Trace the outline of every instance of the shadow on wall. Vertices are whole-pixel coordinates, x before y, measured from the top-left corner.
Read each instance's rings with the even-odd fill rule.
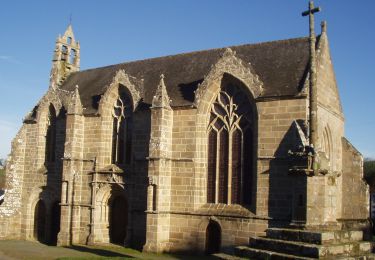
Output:
[[[279,145],[274,155],[274,159],[270,160],[269,177],[269,198],[268,202],[269,214],[272,220],[270,223],[270,227],[281,227],[289,225],[292,221],[297,223],[300,222],[304,222],[306,213],[306,176],[302,175],[294,175],[289,173],[289,169],[291,161],[288,155],[288,150],[295,150],[300,143],[298,139],[298,132],[294,123],[289,128]]]
[[[129,177],[133,180],[130,181],[135,184],[132,187],[131,197],[129,199],[129,208],[131,211],[131,219],[129,225],[131,225],[130,238],[131,236],[130,247],[141,250],[146,242],[146,232],[147,218],[145,212],[147,210],[148,160],[145,159],[149,156],[149,147],[151,127],[151,115],[149,107],[149,104],[145,104],[144,102],[140,102],[134,113],[134,131],[132,148],[133,160],[132,170],[133,174]]]

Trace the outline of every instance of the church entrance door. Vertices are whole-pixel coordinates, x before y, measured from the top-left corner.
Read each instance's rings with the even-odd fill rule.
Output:
[[[121,196],[118,196],[113,199],[111,204],[110,207],[110,223],[109,228],[110,242],[116,244],[124,245],[125,237],[126,239],[127,221],[127,204],[125,199]]]
[[[36,205],[35,207],[34,218],[34,238],[39,241],[41,242],[45,242],[45,235],[46,215],[46,210],[45,203],[41,200],[39,200]]]
[[[211,221],[210,221],[207,227],[206,232],[206,252],[207,254],[211,254],[220,252],[221,242],[221,230],[220,226],[217,222]]]
[[[50,242],[52,245],[56,245],[57,243],[57,237],[60,230],[60,211],[61,213],[59,202],[55,202],[53,205],[52,210],[51,229],[51,237]]]

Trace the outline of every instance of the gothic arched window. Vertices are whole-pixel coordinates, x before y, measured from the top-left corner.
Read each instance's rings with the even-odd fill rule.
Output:
[[[229,84],[221,90],[211,108],[210,121],[208,129],[208,154],[207,177],[207,203],[244,204],[251,205],[253,170],[253,151],[254,147],[253,142],[253,121],[254,117],[252,107],[248,97],[239,87]]]
[[[112,152],[112,163],[119,165],[130,164],[131,158],[131,144],[132,122],[132,110],[133,112],[132,100],[126,91],[121,87],[119,91],[119,96],[114,105],[113,116],[113,129]]]
[[[55,109],[52,104],[51,104],[49,108],[49,113],[47,121],[46,143],[45,156],[45,160],[47,164],[53,162],[55,162],[56,140],[56,113]]]

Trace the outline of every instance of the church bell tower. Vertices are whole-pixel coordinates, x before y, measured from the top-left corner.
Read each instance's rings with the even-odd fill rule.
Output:
[[[69,24],[63,36],[59,35],[57,39],[52,62],[52,67],[50,77],[50,88],[55,88],[61,85],[70,73],[74,72],[79,71],[80,65],[80,46],[79,42],[75,40],[71,24]]]

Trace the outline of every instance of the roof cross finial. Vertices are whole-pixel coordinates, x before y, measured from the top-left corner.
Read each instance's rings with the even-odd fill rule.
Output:
[[[316,73],[316,56],[315,51],[316,39],[314,25],[314,13],[321,11],[320,7],[314,7],[313,1],[309,1],[309,9],[301,14],[304,16],[309,16],[309,25],[310,33],[309,37],[310,47],[310,63],[309,84],[310,82],[309,89],[309,143],[310,147],[316,149],[318,143],[317,124],[317,89],[316,85],[317,80]],[[317,171],[317,165],[315,161],[315,156],[314,154],[312,166],[315,174]]]

